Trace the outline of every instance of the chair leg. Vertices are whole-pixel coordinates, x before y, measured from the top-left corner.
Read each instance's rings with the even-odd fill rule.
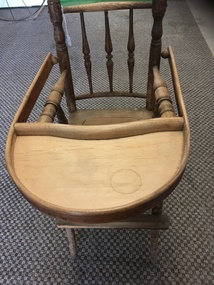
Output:
[[[161,215],[162,214],[163,202],[161,202],[161,203],[152,208],[152,214],[155,215]]]
[[[67,238],[68,236],[69,247],[70,255],[73,257],[77,256],[76,255],[77,250],[76,246],[75,233],[74,229],[68,228],[66,228]]]
[[[155,264],[157,263],[158,255],[158,244],[159,234],[159,230],[151,230],[151,243],[150,254],[150,258],[152,263]],[[157,205],[153,208],[152,209],[152,215],[160,215],[162,214],[163,202],[161,202],[161,203]]]
[[[158,255],[158,242],[159,234],[159,230],[151,230],[151,243],[150,254],[150,258],[152,263],[155,264],[157,263]]]
[[[151,230],[151,236],[150,257],[151,261],[154,265],[157,261],[158,257],[158,241],[160,233],[160,230],[166,230],[169,228],[170,222],[169,218],[165,215],[162,215],[162,209],[163,203],[161,203],[152,208],[152,214],[139,214],[135,216],[119,221],[121,222],[116,222],[100,224],[83,225],[79,224],[74,224],[70,222],[62,220],[56,220],[56,223],[59,228],[64,228],[66,231],[69,243],[69,248],[71,256],[75,258],[77,250],[76,246],[75,233],[74,229],[79,228],[98,228],[102,229],[109,228],[122,228],[127,229],[132,228],[136,228],[148,230]]]

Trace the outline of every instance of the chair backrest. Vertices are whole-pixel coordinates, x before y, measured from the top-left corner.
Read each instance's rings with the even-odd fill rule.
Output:
[[[115,96],[146,97],[146,106],[148,110],[154,110],[153,79],[153,66],[160,66],[161,48],[161,39],[163,30],[162,25],[162,20],[164,16],[167,4],[167,0],[154,0],[151,2],[145,2],[137,0],[139,1],[113,2],[103,2],[85,5],[80,5],[65,7],[62,9],[64,13],[80,13],[80,19],[82,36],[82,49],[85,67],[88,81],[89,93],[82,96],[81,99],[106,96]],[[133,79],[135,60],[135,44],[133,11],[136,9],[151,9],[154,21],[153,21],[149,60],[147,86],[147,90],[146,94],[137,93],[133,92]],[[95,12],[98,11],[103,11],[104,15],[105,37],[106,64],[109,84],[109,90],[102,92],[94,92],[92,76],[92,63],[90,55],[90,48],[85,23],[84,14],[90,12]],[[127,80],[129,84],[128,90],[119,92],[114,90],[113,79],[113,75],[114,65],[112,39],[110,30],[109,11],[116,10],[123,10],[128,8],[129,12],[129,21],[127,49],[127,54],[128,76]],[[60,0],[48,0],[48,4],[50,16],[54,29],[54,36],[56,44],[57,55],[61,72],[67,69],[67,75],[65,87],[65,94],[69,111],[74,111],[76,108],[76,101],[72,77],[71,66],[69,61],[69,57],[65,34],[63,27],[63,15]]]

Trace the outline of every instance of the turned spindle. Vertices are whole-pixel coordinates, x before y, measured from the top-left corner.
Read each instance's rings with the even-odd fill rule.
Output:
[[[129,12],[129,35],[127,48],[128,50],[128,61],[127,59],[129,74],[129,90],[131,94],[133,90],[133,76],[135,60],[134,56],[135,44],[134,36],[133,21],[133,9],[130,9]]]
[[[82,51],[84,55],[84,62],[88,79],[89,85],[90,94],[93,94],[92,82],[91,67],[92,66],[90,58],[90,49],[87,37],[86,29],[85,24],[84,15],[82,11],[80,14],[80,18],[82,34]]]
[[[155,96],[155,101],[156,99],[158,113],[160,117],[174,117],[176,116],[173,108],[172,103],[167,86],[165,82],[161,77],[157,66],[155,66],[154,68],[153,66],[154,81],[153,88]]]
[[[58,105],[57,112],[56,114],[58,119],[58,123],[63,124],[68,124],[68,119],[67,119],[61,106],[62,105]]]
[[[69,60],[69,56],[65,40],[65,35],[62,24],[62,9],[61,5],[60,0],[48,0],[48,8],[51,20],[54,30],[54,37],[56,45],[57,56],[59,63],[61,73],[63,70],[67,70],[67,74],[65,82],[65,95],[68,108],[69,112],[75,111],[76,109],[74,90],[72,77],[70,64]]]
[[[106,64],[108,73],[109,82],[110,92],[113,92],[113,64],[114,66],[112,59],[113,57],[112,52],[113,50],[111,37],[110,30],[109,22],[108,11],[106,11],[104,12],[105,18],[105,50],[107,54],[106,56],[107,60]]]
[[[67,72],[65,71],[64,70],[56,84],[53,87],[49,95],[42,111],[42,112],[39,117],[38,122],[42,123],[46,122],[47,123],[52,123],[57,112],[59,109],[59,113],[61,113],[62,109],[60,108],[59,108],[64,91],[64,88],[66,76]]]
[[[163,32],[162,21],[166,10],[167,4],[167,0],[153,0],[152,5],[152,11],[154,22],[153,21],[152,34],[151,32],[152,37],[150,49],[149,66],[148,74],[147,91],[147,100],[146,105],[148,110],[153,110],[154,112],[155,104],[155,100],[153,90],[153,66],[160,66],[161,50],[161,44],[162,46],[161,40]]]

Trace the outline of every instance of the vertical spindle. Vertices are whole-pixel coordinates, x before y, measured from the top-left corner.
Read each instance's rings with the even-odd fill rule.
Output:
[[[105,50],[107,54],[106,59],[107,57],[107,61],[106,63],[108,74],[109,80],[110,92],[113,92],[113,66],[114,64],[112,60],[113,56],[112,53],[113,49],[112,44],[110,30],[108,14],[108,11],[106,11],[104,12],[105,18]]]
[[[67,75],[65,83],[65,94],[68,108],[69,112],[75,111],[76,109],[76,105],[74,92],[73,83],[69,58],[67,47],[65,41],[65,34],[62,25],[62,16],[61,5],[60,0],[48,0],[48,8],[50,16],[51,21],[54,29],[54,38],[56,43],[57,57],[58,59],[61,72],[65,70],[67,71]]]
[[[147,100],[146,105],[148,110],[153,110],[154,112],[155,104],[155,99],[153,91],[153,67],[156,66],[159,68],[160,63],[161,49],[161,40],[163,31],[162,24],[162,20],[164,16],[166,9],[167,4],[167,0],[153,0],[152,5],[152,12],[154,20],[153,24],[152,33],[152,37],[150,49],[149,66],[148,76],[147,91]]]
[[[155,66],[154,68],[153,66],[154,82],[153,87],[157,110],[159,114],[160,117],[174,117],[176,116],[174,111],[172,103],[167,86],[165,82],[161,77],[157,66]]]
[[[128,61],[127,59],[129,74],[129,90],[131,94],[133,90],[133,75],[135,60],[134,56],[135,44],[134,37],[133,20],[133,9],[130,9],[129,12],[129,33],[127,49],[128,49]]]
[[[80,17],[82,33],[82,49],[84,56],[84,62],[87,74],[89,85],[90,94],[93,94],[92,80],[91,71],[91,66],[92,66],[90,58],[90,49],[87,37],[85,25],[84,16],[83,12],[80,12]]]
[[[68,121],[62,108],[61,105],[58,105],[57,111],[57,115],[58,121],[60,124],[68,124]]]
[[[62,115],[61,111],[63,110],[60,107],[59,109],[60,104],[65,88],[65,84],[67,73],[67,71],[63,71],[63,72],[60,77],[56,84],[53,87],[48,97],[44,107],[38,119],[38,122],[42,122],[40,123],[47,122],[52,123],[57,112],[58,110],[59,112],[58,114]]]

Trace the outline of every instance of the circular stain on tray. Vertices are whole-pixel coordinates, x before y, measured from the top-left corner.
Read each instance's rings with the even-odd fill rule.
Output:
[[[131,169],[120,169],[113,173],[112,177],[111,178],[111,184],[113,189],[118,192],[124,194],[130,194],[135,192],[140,188],[141,184],[141,178],[139,174],[135,171]]]

